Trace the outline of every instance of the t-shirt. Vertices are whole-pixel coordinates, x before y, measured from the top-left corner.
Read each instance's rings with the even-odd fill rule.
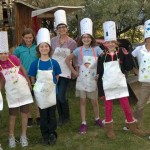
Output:
[[[33,61],[37,59],[36,52],[36,45],[33,43],[31,47],[29,48],[25,45],[21,45],[16,48],[13,54],[17,56],[20,60],[23,66],[28,73],[30,66]]]
[[[8,56],[9,60],[8,59],[6,61],[2,61],[0,60],[0,65],[2,66],[0,67],[0,75],[2,75],[2,72],[1,73],[2,69],[8,69],[14,67],[14,64],[15,66],[20,66],[21,65],[21,62],[20,62],[19,58],[16,57],[15,55],[10,55]],[[19,74],[24,75],[22,74],[21,70],[19,70]],[[9,60],[11,60],[9,61]],[[12,61],[10,62],[10,61]],[[12,63],[11,63],[12,62]]]
[[[132,54],[135,58],[136,56],[138,61],[139,66],[141,62],[141,55],[142,57],[141,53],[142,55],[141,51],[143,51],[149,53],[150,53],[146,48],[145,45],[141,45],[141,46],[136,47],[132,53]]]
[[[68,42],[66,42],[62,45],[61,46],[59,42],[60,36],[57,36],[51,39],[51,45],[54,52],[57,47],[66,48],[70,49],[71,51],[72,52],[77,46],[76,42],[71,38],[69,36],[67,41]]]
[[[79,66],[82,65],[82,61],[80,51],[82,47],[82,55],[85,56],[93,56],[93,54],[92,47],[87,48],[87,49],[83,46],[81,47],[77,47],[73,52],[73,53],[77,58],[77,64],[75,64]],[[96,46],[95,48],[94,46],[94,52],[95,50],[96,57],[101,56],[99,55],[103,52],[100,47]]]
[[[41,70],[52,70],[53,68],[53,81],[56,85],[57,81],[56,76],[60,74],[61,74],[61,70],[59,65],[57,61],[53,59],[52,58],[50,63],[50,60],[46,61],[43,61],[39,59],[36,59],[31,65],[29,70],[28,75],[32,77],[36,77],[38,69]],[[38,66],[38,60],[39,62],[39,69]],[[52,66],[51,64],[52,61]]]

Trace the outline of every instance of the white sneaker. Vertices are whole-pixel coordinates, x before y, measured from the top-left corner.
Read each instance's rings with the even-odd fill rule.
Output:
[[[28,146],[28,144],[27,137],[25,136],[21,136],[20,139],[20,143],[22,147],[24,147]]]
[[[3,150],[1,146],[1,143],[0,146],[0,150]]]
[[[129,131],[129,128],[125,126],[123,128],[124,131]]]
[[[10,137],[9,138],[9,147],[12,148],[16,147],[16,141],[14,136]]]

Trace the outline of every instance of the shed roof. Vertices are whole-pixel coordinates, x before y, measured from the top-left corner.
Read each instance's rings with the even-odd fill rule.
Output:
[[[60,10],[58,9],[62,9],[66,11],[66,13],[70,13],[76,10],[84,8],[84,6],[55,6],[53,7],[46,8],[44,9],[40,9],[32,11],[31,17],[34,17],[40,15],[44,13],[48,13],[53,15],[55,11]]]

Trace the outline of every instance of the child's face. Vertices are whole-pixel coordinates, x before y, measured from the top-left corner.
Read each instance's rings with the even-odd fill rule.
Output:
[[[26,45],[27,46],[31,46],[33,41],[33,36],[30,32],[30,34],[27,34],[23,36],[23,39]]]
[[[113,51],[115,51],[115,49],[117,46],[116,42],[112,41],[107,41],[109,42],[105,42],[105,44],[108,49],[108,50]]]
[[[6,61],[8,59],[9,53],[0,53],[0,60],[2,61]]]
[[[83,45],[88,46],[91,44],[92,39],[90,35],[86,34],[84,34],[83,36],[82,34],[82,39]]]
[[[41,43],[39,46],[39,51],[41,54],[42,55],[48,55],[50,51],[50,48],[48,44],[46,43]]]

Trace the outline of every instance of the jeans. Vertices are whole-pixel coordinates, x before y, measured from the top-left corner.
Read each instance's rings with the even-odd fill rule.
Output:
[[[130,106],[129,102],[127,97],[122,97],[124,98],[119,98],[120,103],[122,108],[124,112],[125,118],[126,116],[127,123],[131,123],[135,121],[134,120]],[[112,114],[113,100],[105,100],[105,122],[107,123],[112,122]]]
[[[137,103],[136,108],[134,112],[134,116],[138,121],[139,125],[141,123],[143,118],[143,114],[144,108],[146,104],[149,99],[150,95],[150,83],[142,83],[141,89],[140,92],[140,97]]]
[[[43,139],[45,140],[49,139],[50,134],[55,134],[55,135],[57,134],[55,130],[56,130],[57,126],[56,113],[55,114],[56,109],[56,105],[45,109],[40,109],[39,107],[40,117],[40,128]]]
[[[59,80],[57,84],[58,89],[58,93],[56,97],[57,99],[57,108],[59,117],[59,121],[65,122],[66,121],[70,119],[69,108],[69,106],[68,101],[66,97],[67,89],[70,79],[62,77],[59,77]]]

